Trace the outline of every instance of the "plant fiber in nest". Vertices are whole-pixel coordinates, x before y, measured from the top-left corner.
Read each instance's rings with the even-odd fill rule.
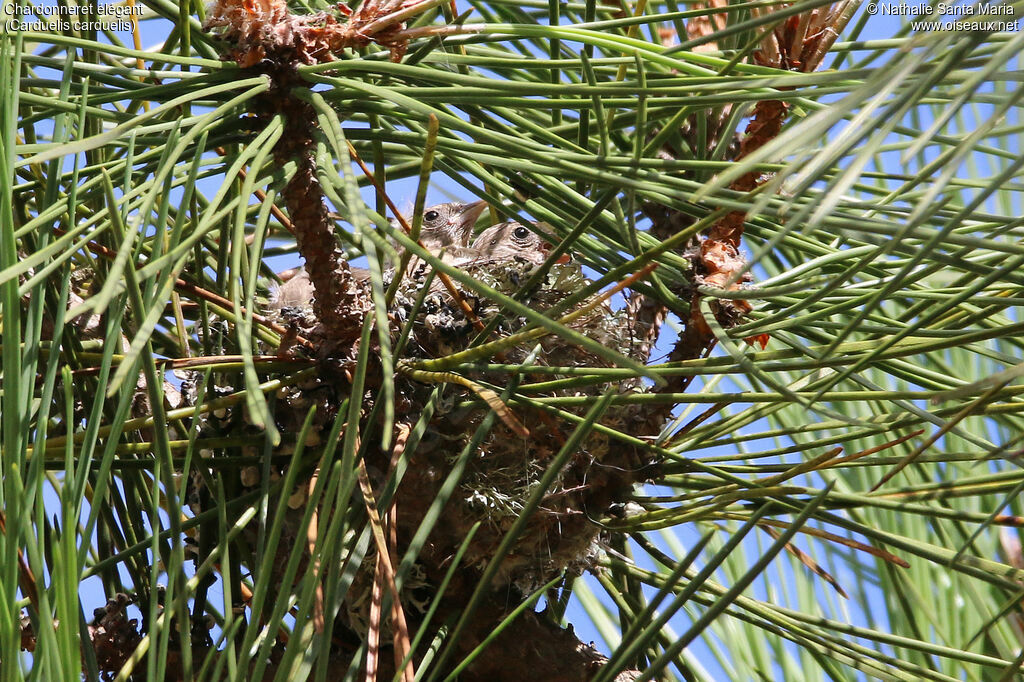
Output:
[[[480,525],[445,596],[454,603],[468,598],[505,535],[519,517],[550,463],[575,428],[575,422],[524,406],[515,407],[516,415],[531,434],[523,438],[499,419],[467,459],[458,460],[490,409],[472,391],[457,385],[445,384],[423,437],[403,454],[408,465],[395,495],[399,555],[403,552],[455,466],[463,466],[461,479],[419,555],[415,579],[403,593],[403,602],[421,603],[424,586],[438,585],[474,523]],[[649,453],[593,430],[569,456],[497,571],[491,587],[527,594],[567,569],[577,574],[593,565],[600,551],[601,527],[595,522],[630,494],[634,484],[652,477],[656,463]],[[388,315],[393,344],[411,316],[411,332],[404,358],[431,358],[468,348],[478,331],[446,291],[431,291],[418,311],[412,308],[423,286],[423,272],[404,277]],[[343,356],[329,359],[315,378],[279,392],[274,416],[283,435],[298,433],[312,403],[317,405],[313,432],[306,445],[321,444],[351,386],[344,377],[355,367],[358,341]],[[609,363],[590,352],[551,334],[535,341],[506,349],[500,362],[570,367],[604,367]],[[628,356],[634,347],[624,313],[602,304],[573,321],[569,327]],[[532,309],[544,311],[587,284],[577,265],[555,265],[538,288],[521,300]],[[395,433],[413,426],[424,411],[436,387],[398,374],[395,378]],[[524,261],[467,265],[468,274],[505,294],[513,295],[535,266]],[[500,318],[491,340],[522,331],[527,320],[502,313],[498,305],[460,286],[458,291],[483,323]],[[373,552],[372,548],[346,601],[345,624],[358,633],[366,621],[366,592],[372,584]],[[361,432],[366,432],[368,415],[381,394],[380,347],[375,334],[362,405]],[[629,433],[637,431],[631,424],[646,421],[637,405],[612,405],[601,417],[600,424]],[[370,446],[365,457],[375,494],[383,489],[393,453]],[[305,308],[284,308],[277,313],[283,323],[295,326],[303,336],[316,340],[317,319]],[[498,389],[522,378],[508,371],[482,371],[462,376]],[[287,527],[272,570],[279,575],[292,548],[287,543],[304,541],[305,530]],[[282,495],[292,509],[291,524],[298,524],[308,483]],[[548,391],[549,396],[598,396],[607,389],[602,384]],[[243,473],[242,492],[258,485],[255,466]],[[370,305],[369,284],[354,281],[357,296]],[[617,387],[620,392],[641,390],[636,379]],[[274,454],[290,454],[295,443],[285,441]],[[569,406],[565,410],[582,417],[588,406]],[[353,314],[366,314],[359,305]]]

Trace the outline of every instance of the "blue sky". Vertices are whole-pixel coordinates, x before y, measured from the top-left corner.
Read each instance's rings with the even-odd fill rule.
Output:
[[[870,624],[870,614],[846,611],[843,615],[843,607],[827,585],[797,574],[788,560],[779,557],[777,571],[751,588],[751,592],[761,599],[772,599],[774,595],[806,587],[809,579],[820,599],[838,614],[858,624]],[[866,22],[860,40],[874,40],[895,36],[906,19],[881,11]],[[604,652],[609,651],[609,644],[583,611],[578,601],[574,600],[567,613],[567,619],[573,623],[581,639],[585,641],[593,640]],[[467,200],[475,198],[459,183],[436,172],[427,199],[427,205],[456,198]],[[712,679],[728,675],[728,663],[715,660],[714,650],[698,640],[689,650],[689,655],[707,670]],[[416,185],[414,178],[390,181],[387,187],[390,196],[403,207],[411,205]],[[83,584],[82,595],[86,613],[104,601],[96,580]],[[161,34],[162,22],[143,22],[143,47],[160,43],[166,36]],[[686,548],[698,540],[696,529],[683,528],[676,539]],[[294,266],[299,261],[293,256],[281,256],[273,264],[276,269],[283,269]],[[657,358],[671,347],[673,335],[665,333],[653,357]],[[681,613],[670,624],[677,633],[685,630],[691,619]],[[676,549],[660,534],[651,534],[651,541],[670,552]],[[728,456],[737,454],[736,448],[717,452],[700,452],[701,457]],[[743,550],[753,553],[763,549],[762,539],[754,538]],[[849,582],[850,576],[842,566],[832,568],[841,582]],[[597,594],[601,595],[601,587],[591,578],[587,578],[587,585]],[[884,155],[880,158],[883,163],[900,163],[894,151],[891,157]],[[369,206],[374,204],[373,189],[367,189],[363,194]],[[213,192],[215,180],[211,179],[203,190]],[[765,429],[764,423],[749,426],[755,431]],[[127,44],[131,43],[129,35],[122,33],[122,39]],[[697,392],[702,387],[698,380],[691,389]],[[882,597],[880,593],[871,597],[880,602]],[[211,594],[211,600],[217,604],[217,594]],[[655,567],[648,561],[642,560],[650,569]],[[55,502],[52,496],[48,501],[50,506]]]

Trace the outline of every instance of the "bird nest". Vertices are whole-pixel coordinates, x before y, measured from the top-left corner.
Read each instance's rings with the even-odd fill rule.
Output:
[[[475,391],[456,383],[434,383],[400,373],[394,375],[395,432],[391,442],[403,442],[423,414],[432,414],[402,454],[408,462],[394,498],[398,547],[407,547],[453,471],[461,472],[458,484],[445,503],[416,563],[417,578],[402,594],[414,607],[424,589],[439,584],[466,538],[477,528],[463,556],[458,579],[451,583],[445,596],[459,602],[459,590],[471,590],[496,554],[505,535],[525,512],[534,494],[543,496],[491,578],[494,589],[512,587],[525,595],[567,570],[577,574],[593,565],[600,552],[602,526],[597,521],[629,496],[635,483],[651,478],[656,461],[643,448],[613,439],[606,429],[593,429],[567,455],[547,489],[537,494],[543,476],[570,438],[577,423],[607,386],[594,384],[575,385],[544,391],[543,396],[582,398],[556,410],[511,400],[504,408],[512,418],[498,419],[482,438],[476,434],[492,409]],[[442,357],[471,347],[482,325],[493,324],[487,340],[507,338],[528,327],[528,319],[506,312],[500,304],[456,283],[459,301],[445,288],[433,285],[423,294],[429,271],[424,267],[405,273],[388,311],[392,347],[408,325],[409,335],[401,353],[404,361]],[[323,443],[343,401],[350,396],[359,340],[345,351],[321,360],[321,371],[303,383],[279,391],[273,415],[282,434],[298,433],[312,405],[318,405],[309,444]],[[557,335],[548,335],[508,348],[459,376],[497,393],[529,376],[511,367],[530,365],[573,368],[608,367],[606,359]],[[554,265],[532,292],[519,291],[537,265],[522,259],[466,264],[464,271],[478,281],[543,313],[589,284],[576,264]],[[566,326],[628,357],[636,346],[624,311],[585,301],[559,313],[583,312]],[[346,627],[363,633],[374,562],[372,549],[347,598]],[[374,333],[362,404],[362,427],[366,426],[383,384],[379,337]],[[316,341],[317,322],[307,306],[276,310],[277,319],[303,337]],[[396,453],[370,446],[364,459],[375,493],[383,489]],[[600,418],[599,425],[628,433],[637,431],[630,425],[644,418],[636,405],[611,405]],[[372,309],[370,283],[353,280],[354,315],[366,316]],[[284,495],[294,509],[301,512],[308,484]],[[620,392],[643,390],[636,378],[617,387]],[[252,466],[243,480],[243,489],[257,484]],[[304,540],[303,528],[284,533],[298,543]],[[282,571],[287,555],[275,562],[275,571]],[[283,443],[278,453],[290,452],[294,443]],[[565,377],[558,373],[541,377],[546,381]],[[385,287],[395,273],[385,272]],[[292,353],[307,352],[297,345]]]

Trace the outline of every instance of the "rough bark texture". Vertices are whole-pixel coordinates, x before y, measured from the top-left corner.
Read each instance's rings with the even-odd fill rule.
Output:
[[[776,25],[762,36],[761,49],[755,52],[753,61],[759,65],[808,73],[816,69],[849,16],[842,12],[840,3],[811,10],[804,14],[790,17]],[[696,273],[705,286],[735,290],[741,289],[746,276],[741,275],[747,264],[741,253],[742,236],[747,215],[745,211],[733,211],[718,220],[708,231],[699,248],[699,257],[695,263]],[[777,137],[781,131],[789,110],[788,103],[778,100],[764,100],[757,103],[735,158],[741,160]],[[692,298],[685,331],[680,337],[670,357],[672,361],[695,359],[710,351],[716,340],[700,309],[701,297],[695,293]],[[717,322],[727,329],[753,309],[748,302],[738,299],[716,299],[710,303]],[[769,180],[770,176],[755,169],[730,183],[730,190],[748,194]],[[704,18],[689,24],[694,30],[689,37],[694,38],[711,29]],[[770,339],[765,334],[745,339],[749,343],[765,346]],[[755,14],[771,11],[754,9]]]
[[[438,619],[462,614],[489,563],[501,561],[483,605],[472,616],[447,665],[449,670],[484,640],[530,591],[566,570],[577,573],[593,564],[600,541],[601,526],[593,523],[655,472],[656,458],[644,448],[611,443],[607,436],[592,433],[570,457],[508,555],[498,560],[494,553],[539,479],[574,427],[536,408],[515,410],[532,435],[526,440],[499,422],[467,461],[458,457],[489,410],[472,406],[439,409],[416,448],[407,453],[408,467],[394,498],[390,564],[395,565],[454,467],[463,467],[461,483],[441,509],[441,518],[417,560],[417,575],[407,581],[401,596],[404,617],[414,635],[423,617],[417,605],[430,598],[471,527],[480,527],[442,601]],[[210,23],[229,45],[224,55],[269,74],[275,85],[261,113],[282,115],[287,129],[275,151],[277,163],[297,166],[282,194],[289,221],[315,292],[310,308],[280,320],[312,343],[312,356],[324,371],[303,384],[281,391],[275,414],[280,432],[296,434],[310,405],[317,404],[311,447],[320,443],[350,390],[350,375],[364,322],[373,305],[366,282],[354,280],[339,245],[311,155],[317,120],[311,107],[291,94],[300,84],[294,66],[331,57],[348,40],[378,40],[399,54],[402,48],[388,37],[396,25],[378,20],[383,13],[400,7],[394,2],[361,7],[346,25],[324,15],[313,19],[292,16],[279,0],[257,2],[221,0],[212,11]],[[588,680],[606,660],[548,617],[526,609],[460,677],[466,680]],[[421,285],[413,280],[398,290],[390,316],[393,342],[407,317],[417,314],[406,356],[428,358],[465,348],[477,332],[471,319],[490,320],[500,313],[498,307],[468,291],[458,292],[472,306],[470,315],[445,292],[432,293],[419,313],[411,309]],[[392,625],[377,622],[368,597],[383,588],[372,548],[334,624],[332,662],[344,671],[371,630],[378,639],[378,680],[394,674]],[[627,354],[647,359],[659,326],[650,324],[643,338],[633,338],[622,316],[603,306],[573,322],[573,328]],[[396,441],[403,444],[433,388],[400,375],[395,379]],[[292,508],[270,569],[277,584],[292,547],[304,541],[306,530],[298,525],[308,486],[279,495]],[[607,361],[559,338],[544,339],[538,363],[562,366],[606,366]],[[527,303],[536,310],[551,307],[582,284],[580,273],[558,266]],[[509,294],[529,273],[530,264],[514,263],[478,267],[472,274]],[[360,423],[345,427],[372,430],[368,415],[382,382],[378,340],[374,334]],[[372,497],[379,496],[397,453],[369,447],[364,458]],[[627,406],[610,408],[601,422],[630,433],[664,418]],[[207,417],[199,430],[229,435],[249,430],[241,410]],[[259,483],[257,467],[245,467],[234,489],[241,495]],[[504,319],[494,334],[505,337],[524,327],[525,319]],[[202,478],[195,480],[195,512],[210,503]],[[500,386],[514,379],[501,372],[468,377]],[[505,349],[501,360],[514,363],[524,359],[530,347]],[[455,402],[473,399],[470,391],[452,389]],[[369,24],[387,28],[383,35],[366,35]],[[285,443],[278,454],[286,454],[294,444]],[[599,386],[581,392],[597,396]],[[583,415],[587,406],[567,410]],[[267,676],[275,674],[273,656]]]
[[[628,498],[635,484],[652,478],[660,464],[653,448],[592,432],[569,457],[507,556],[495,557],[499,543],[517,520],[535,485],[572,432],[574,422],[533,407],[512,407],[531,435],[524,439],[499,423],[468,458],[459,457],[488,412],[468,389],[456,388],[436,411],[417,447],[406,453],[367,447],[364,461],[369,497],[378,499],[400,453],[409,464],[385,520],[392,543],[377,562],[372,550],[360,568],[338,619],[327,625],[333,634],[329,677],[340,677],[368,637],[380,637],[378,680],[394,676],[396,639],[367,603],[384,588],[380,563],[396,564],[453,470],[461,473],[460,483],[441,508],[441,518],[418,557],[416,577],[408,579],[398,599],[413,635],[423,622],[422,604],[430,600],[471,528],[480,525],[445,593],[434,624],[463,615],[488,566],[500,563],[481,605],[472,613],[446,664],[449,671],[482,642],[533,590],[565,572],[577,573],[593,566],[603,538],[598,520]],[[366,283],[353,278],[338,243],[312,155],[317,120],[311,106],[291,94],[300,83],[295,66],[331,59],[342,48],[378,42],[400,57],[405,47],[395,37],[403,22],[388,16],[406,6],[402,1],[366,2],[346,20],[327,12],[300,18],[290,13],[283,0],[219,0],[211,9],[208,24],[227,44],[224,57],[267,74],[275,85],[259,113],[282,115],[287,129],[274,153],[279,164],[294,163],[297,169],[282,192],[289,220],[315,292],[309,311],[283,320],[309,341],[321,372],[307,382],[281,390],[275,415],[281,433],[297,433],[311,404],[318,407],[308,448],[320,447],[341,405],[351,397],[350,373],[358,348],[360,332],[373,304]],[[465,681],[587,682],[608,661],[547,615],[525,609],[460,676]],[[392,341],[412,315],[413,332],[405,357],[428,358],[467,348],[476,333],[472,319],[491,321],[503,311],[467,290],[458,293],[472,308],[469,314],[445,293],[432,293],[418,312],[411,305],[422,284],[414,281],[399,288],[389,314]],[[643,363],[648,361],[668,310],[663,303],[634,292],[623,312],[599,306],[572,323],[573,329]],[[686,254],[705,283],[724,283],[744,265],[739,253],[745,215],[736,212],[716,224],[701,243],[688,245]],[[118,670],[141,640],[137,624],[124,615],[125,597],[99,611],[89,633],[105,674]],[[673,409],[668,403],[651,408],[615,405],[603,414],[599,423],[634,436],[656,436]],[[433,387],[400,374],[395,379],[396,442],[403,449],[417,417],[426,407]],[[290,507],[281,546],[271,566],[273,584],[278,584],[291,548],[306,541],[308,529],[298,524],[312,471],[296,490],[279,492],[279,503]],[[535,362],[554,366],[607,367],[608,361],[558,337],[545,338]],[[746,155],[778,134],[787,112],[782,102],[760,103],[738,156]],[[557,266],[526,302],[535,311],[550,308],[581,286],[581,273]],[[712,340],[700,315],[698,296],[679,290],[680,301],[691,295],[689,323],[669,359],[686,359],[706,353]],[[236,436],[254,432],[241,408],[200,417],[199,432]],[[383,380],[375,334],[359,422],[345,428],[374,433],[369,413]],[[506,293],[514,292],[530,273],[522,264],[491,266],[470,273]],[[649,208],[655,234],[667,237],[688,226],[689,217],[655,206]],[[247,467],[226,487],[241,496],[259,483],[256,467]],[[511,373],[484,372],[462,378],[501,387],[517,380]],[[526,319],[504,316],[494,335],[506,337],[526,327]],[[742,301],[716,304],[716,316],[737,318],[750,308]],[[212,504],[202,475],[194,482],[195,512]],[[550,393],[567,397],[600,395],[604,387],[576,386]],[[522,363],[534,344],[502,350],[502,362]],[[750,173],[732,187],[751,192],[763,179]],[[167,660],[168,680],[182,679],[179,656]],[[202,660],[210,643],[194,635],[193,660]],[[282,651],[273,650],[264,678],[272,680]],[[616,388],[623,393],[645,390],[630,378]],[[564,408],[577,418],[587,412],[585,405]],[[296,444],[288,441],[273,454],[287,455]],[[194,387],[181,391],[185,400],[196,399]],[[211,466],[203,476],[222,475]],[[784,44],[802,44],[787,34]],[[27,626],[26,645],[35,642]],[[633,679],[629,670],[616,679]],[[205,596],[196,596],[197,612]],[[711,23],[694,31],[711,31]]]

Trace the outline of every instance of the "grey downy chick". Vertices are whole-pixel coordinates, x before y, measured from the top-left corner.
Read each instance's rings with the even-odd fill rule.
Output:
[[[522,274],[543,263],[551,251],[550,237],[546,239],[521,223],[514,221],[508,221],[490,227],[481,232],[469,247],[450,247],[443,252],[442,259],[445,263],[464,270],[482,271],[505,278],[511,276],[513,283],[518,283],[517,271]],[[431,286],[431,291],[441,291],[444,285],[436,279]],[[569,263],[569,254],[563,254],[556,262],[560,264]],[[510,272],[508,266],[513,266]]]
[[[442,262],[458,268],[516,262],[524,262],[539,265],[545,261],[551,251],[551,244],[544,238],[517,221],[508,221],[490,227],[481,232],[470,246],[452,246],[445,249],[441,255]],[[569,254],[563,254],[556,262],[562,264],[570,262]]]
[[[550,242],[534,231],[516,221],[509,221],[487,228],[478,235],[468,250],[472,252],[476,260],[498,262],[522,260],[538,265],[542,264],[547,258],[551,249]],[[563,255],[555,262],[564,264],[570,260],[568,253]]]
[[[435,254],[443,247],[468,247],[477,220],[487,207],[487,201],[477,201],[468,204],[460,202],[452,202],[431,206],[424,209],[419,238],[425,248]],[[397,220],[391,220],[392,224],[397,228]]]
[[[487,206],[485,200],[470,203],[452,202],[431,206],[424,209],[419,240],[426,249],[435,254],[444,249],[458,250],[466,249],[473,232],[474,225]],[[297,267],[278,274],[285,281],[280,285],[272,288],[269,308],[278,310],[290,307],[306,308],[311,306],[315,291],[307,273],[303,267]],[[355,280],[362,281],[369,279],[369,269],[354,267],[350,269]],[[400,228],[398,221],[392,218],[391,223],[396,229]],[[445,256],[445,262],[456,256]],[[415,258],[409,267],[416,267]]]

